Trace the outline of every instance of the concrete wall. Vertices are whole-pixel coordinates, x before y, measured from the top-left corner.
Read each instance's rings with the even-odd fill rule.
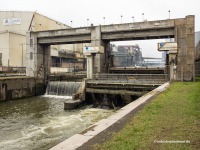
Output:
[[[2,66],[8,66],[9,64],[9,53],[10,55],[9,46],[9,33],[7,32],[4,32],[0,33],[0,51],[2,54]]]
[[[25,64],[25,56],[24,58],[26,51],[26,45],[25,43],[26,39],[25,35],[19,34],[20,33],[15,33],[7,31],[0,33],[0,50],[3,56],[2,57],[2,66],[8,66],[17,67],[21,67],[22,65],[22,50],[23,52],[23,66],[27,66]],[[22,49],[22,45],[20,44],[23,44],[23,51]]]
[[[25,36],[21,34],[17,34],[10,32],[9,35],[9,47],[10,53],[9,57],[10,61],[10,66],[12,66],[25,67],[26,65],[25,59],[26,49],[26,38]]]
[[[5,30],[10,31],[20,33],[25,35],[26,31],[28,31],[32,17],[34,12],[20,11],[0,11],[0,31],[7,31]],[[21,24],[4,25],[3,24],[3,20],[6,19],[12,19],[15,18],[20,18],[21,20]]]
[[[36,80],[35,78],[11,78],[9,79],[1,79],[0,82],[0,101],[10,100],[15,99],[26,97],[36,96],[37,95],[41,95],[45,93],[46,87],[40,80]]]

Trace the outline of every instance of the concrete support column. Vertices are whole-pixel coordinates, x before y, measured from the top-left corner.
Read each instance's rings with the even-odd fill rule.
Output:
[[[37,77],[37,54],[36,56],[37,52],[37,35],[36,37],[35,33],[31,32],[27,32],[26,37],[26,46],[27,44],[26,49],[26,76],[33,77]]]
[[[102,46],[104,47],[104,51],[105,49],[105,44],[101,39],[101,26],[98,26],[91,29],[91,46],[98,47],[98,46]],[[105,52],[104,53],[104,54],[96,54],[94,58],[94,63],[95,61],[94,68],[94,72],[92,73],[100,73],[104,72],[105,57]]]
[[[113,64],[111,54],[110,42],[104,42],[105,44],[105,50],[104,48],[105,52],[104,50],[105,55],[104,68],[103,73],[108,73],[111,66],[112,68]]]
[[[37,36],[34,34],[36,33],[28,32],[27,35],[27,39],[26,44],[27,42],[26,57],[26,61],[27,59],[26,66],[26,75],[30,77],[40,78],[44,78],[46,80],[50,73],[50,46],[48,45],[41,45],[37,43]]]
[[[44,67],[43,68],[43,72],[42,77],[43,75],[46,81],[47,81],[49,76],[50,76],[50,71],[51,61],[51,57],[50,52],[51,54],[50,50],[51,52],[50,47],[50,45],[44,45],[43,48],[43,61]]]
[[[94,55],[91,55],[87,56],[87,77],[88,79],[92,79],[92,75],[94,74]]]
[[[177,54],[169,54],[169,62],[170,76],[170,81],[178,79],[176,77],[177,62],[176,61],[177,57],[176,59],[177,55],[176,57]]]
[[[186,81],[190,81],[194,80],[195,75],[194,68],[194,28],[194,21],[195,17],[193,16],[186,16],[186,18],[184,19],[177,19],[175,22],[175,27],[176,25],[175,32],[176,32],[175,36],[175,40],[178,44],[178,51],[177,58],[178,56],[177,62],[178,60],[177,67],[177,80]]]

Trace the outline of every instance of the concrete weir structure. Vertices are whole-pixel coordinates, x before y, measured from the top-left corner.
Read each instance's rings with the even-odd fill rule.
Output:
[[[68,139],[62,142],[50,149],[51,150],[65,150],[63,149],[72,150],[79,149],[90,140],[96,136],[110,127],[114,124],[117,123],[119,123],[122,118],[125,117],[140,106],[145,104],[146,103],[155,96],[165,90],[166,90],[169,85],[169,82],[166,82],[157,88],[141,97],[122,108],[120,109],[115,113],[109,117],[105,119],[103,119],[94,124],[84,131],[82,133],[76,134]]]
[[[169,54],[169,59],[170,65],[176,65],[176,76],[170,76],[170,79],[184,81],[189,81],[194,80],[194,21],[195,17],[191,15],[184,18],[162,20],[139,22],[122,24],[118,24],[98,26],[92,26],[79,28],[75,28],[55,30],[35,32],[27,32],[27,64],[26,68],[27,76],[38,77],[42,78],[47,79],[50,73],[50,45],[61,44],[84,43],[91,43],[92,46],[99,47],[101,46],[104,47],[104,54],[95,54],[88,56],[87,61],[87,69],[88,71],[87,78],[92,78],[92,74],[104,73],[108,73],[109,62],[107,59],[107,51],[109,48],[109,42],[112,41],[138,40],[153,39],[170,38],[174,38],[178,45],[178,50],[177,54]]]

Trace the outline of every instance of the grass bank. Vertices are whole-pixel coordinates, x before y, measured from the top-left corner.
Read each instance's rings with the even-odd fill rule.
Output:
[[[118,149],[122,150],[147,149],[171,150],[174,149],[200,149],[200,81],[195,82],[176,82],[172,83],[170,87],[164,92],[156,97],[152,102],[148,104],[139,112],[134,116],[131,120],[121,131],[117,133],[113,133],[110,140],[100,145],[96,144],[92,146],[95,149],[100,149],[105,150],[109,149],[114,150]]]

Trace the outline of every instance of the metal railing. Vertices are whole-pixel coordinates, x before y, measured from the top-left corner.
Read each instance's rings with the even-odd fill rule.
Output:
[[[0,66],[0,76],[25,76],[26,74],[26,67],[10,67]]]
[[[114,84],[119,83],[119,84],[123,83],[138,84],[159,84],[163,83],[167,81],[168,75],[166,74],[93,74],[92,77],[92,79],[88,80],[88,83],[109,83]]]
[[[127,79],[125,80],[130,79],[128,80],[134,79],[132,80],[139,79],[155,80],[162,79],[166,79],[167,74],[94,74],[92,75],[93,79],[98,79],[105,80],[109,79],[110,80]]]

